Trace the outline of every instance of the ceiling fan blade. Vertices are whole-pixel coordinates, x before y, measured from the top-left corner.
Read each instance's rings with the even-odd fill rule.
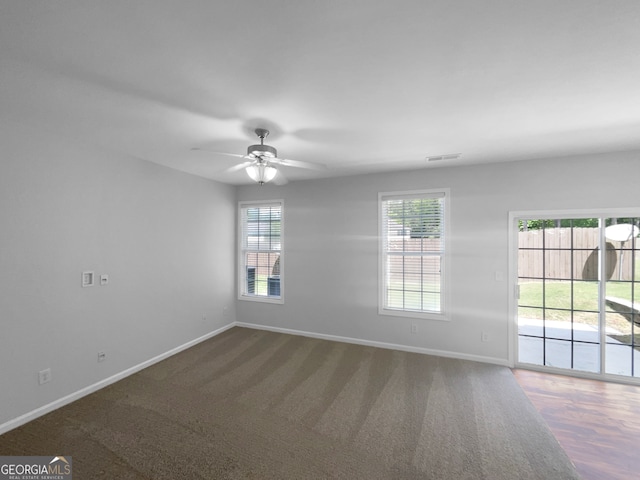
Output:
[[[193,151],[201,151],[207,153],[215,154],[220,155],[230,156],[238,158],[250,158],[245,155],[222,152],[213,151],[206,149],[195,147],[190,149]]]
[[[247,167],[253,163],[254,162],[248,161],[233,166],[223,171],[225,172],[222,173],[230,173],[238,171],[243,169]]]
[[[316,163],[306,162],[295,160],[279,158],[273,158],[268,161],[285,166],[317,170],[323,170],[327,169],[327,165]]]

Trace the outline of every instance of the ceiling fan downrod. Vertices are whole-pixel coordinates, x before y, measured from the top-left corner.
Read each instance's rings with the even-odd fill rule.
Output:
[[[267,157],[268,158],[277,158],[277,150],[273,147],[269,145],[264,145],[264,140],[269,134],[269,130],[261,128],[256,128],[255,131],[256,135],[260,138],[260,144],[250,145],[247,150],[247,155],[253,158]]]

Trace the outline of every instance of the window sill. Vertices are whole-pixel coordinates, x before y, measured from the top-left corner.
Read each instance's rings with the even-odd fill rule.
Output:
[[[271,297],[256,295],[239,295],[238,298],[239,300],[255,302],[263,303],[278,304],[284,304],[284,301],[282,297]]]
[[[449,317],[443,313],[434,313],[424,312],[405,310],[401,310],[389,309],[380,307],[378,313],[380,315],[398,317],[415,318],[427,320],[444,321],[450,321]]]

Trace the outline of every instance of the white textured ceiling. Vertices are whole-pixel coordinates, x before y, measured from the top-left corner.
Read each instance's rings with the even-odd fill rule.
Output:
[[[516,160],[586,153],[640,149],[640,0],[437,0],[393,1],[347,0],[218,1],[206,0],[0,0],[0,113],[5,125],[24,125],[84,142],[89,145],[233,184],[251,183],[244,172],[223,173],[240,159],[192,150],[193,147],[242,154],[256,139],[251,133],[256,126],[272,130],[267,142],[277,148],[281,157],[327,164],[323,172],[279,167],[289,180],[381,171]],[[462,153],[459,160],[426,163],[425,156]]]

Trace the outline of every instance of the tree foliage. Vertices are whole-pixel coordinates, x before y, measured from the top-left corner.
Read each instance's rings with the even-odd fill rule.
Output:
[[[538,230],[549,228],[569,228],[573,227],[578,228],[596,228],[599,226],[599,222],[598,218],[581,218],[577,219],[547,219],[519,220],[519,231]],[[639,225],[639,219],[637,218],[606,218],[605,227],[616,224],[626,224]]]
[[[441,198],[418,198],[414,199],[390,200],[386,204],[388,217],[394,221],[402,230],[404,235],[410,235],[411,238],[422,238],[435,237],[439,236],[442,230],[443,214],[443,203]]]

